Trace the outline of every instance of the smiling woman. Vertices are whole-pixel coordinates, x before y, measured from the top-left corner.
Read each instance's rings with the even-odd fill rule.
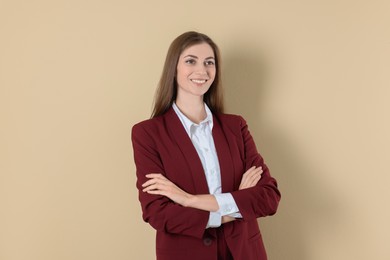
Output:
[[[206,43],[199,44],[186,48],[180,56],[177,66],[177,92],[176,103],[179,107],[184,108],[188,105],[203,99],[203,95],[208,91],[214,80],[216,72],[214,53],[212,48]],[[199,114],[200,118],[189,118],[196,123],[198,123],[205,118],[205,114]]]
[[[244,119],[240,116],[224,114],[220,78],[220,62],[218,46],[207,36],[196,32],[187,32],[176,38],[169,48],[156,96],[152,118],[134,125],[132,131],[132,138],[137,175],[137,185],[144,220],[157,230],[156,249],[157,260],[203,259],[228,260],[263,260],[267,259],[260,231],[256,219],[275,214],[280,198],[280,193],[275,179],[271,177],[269,170],[257,150]]]
[[[179,59],[184,57],[184,51],[196,45],[208,45],[212,50],[211,56],[206,58],[213,58],[212,61],[214,61],[215,72],[213,80],[209,80],[210,86],[209,91],[205,92],[204,99],[205,101],[214,113],[223,112],[222,90],[220,84],[220,67],[219,63],[220,59],[220,54],[217,45],[206,35],[195,32],[187,32],[176,38],[171,44],[168,51],[158,88],[157,88],[154,108],[151,116],[154,117],[164,114],[171,106],[176,99],[177,95],[177,79],[178,75],[177,72],[179,64]],[[199,62],[198,57],[193,57],[189,56],[186,60],[188,64]],[[188,53],[188,55],[193,55],[192,53]],[[210,65],[211,60],[207,63]],[[205,46],[202,50],[207,48]]]

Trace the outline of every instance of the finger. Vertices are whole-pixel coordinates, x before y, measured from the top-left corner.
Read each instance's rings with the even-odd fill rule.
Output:
[[[263,172],[261,169],[258,169],[253,175],[248,178],[248,182],[250,186],[253,186],[257,184],[257,183],[260,179]]]
[[[253,172],[256,168],[256,166],[253,166],[247,170],[244,174],[245,175],[246,174],[247,175]]]
[[[156,183],[160,180],[156,178],[152,178],[148,180],[144,183],[143,182],[142,186],[145,187]]]
[[[257,175],[253,178],[254,185],[256,185],[259,180],[261,179],[262,175],[261,173]]]
[[[146,174],[145,177],[149,178],[147,179],[152,179],[165,181],[169,181],[169,179],[168,179],[163,175],[159,173],[149,173],[151,174]]]
[[[250,177],[251,179],[255,178],[263,173],[263,172],[262,168],[257,168],[252,174]]]
[[[153,183],[149,182],[151,183],[145,183],[145,185],[143,189],[143,191],[151,190],[154,189],[158,189],[158,185],[157,183]]]
[[[145,192],[149,193],[147,194],[160,195],[166,196],[166,193],[164,191],[158,190],[149,190]]]
[[[258,167],[256,170],[256,174],[261,174],[263,171],[262,167]]]
[[[156,183],[156,180],[155,179],[151,179],[142,184],[142,187],[146,187]]]
[[[262,168],[258,168],[255,174],[254,173],[255,176],[260,175],[264,172],[263,171]]]
[[[262,170],[262,168],[255,168],[257,169],[252,169],[254,170],[249,171],[245,177],[246,178],[249,180],[255,176],[258,176],[256,175],[261,174]]]
[[[249,186],[249,187],[253,187],[256,186],[261,178],[260,176],[252,180],[252,182]]]
[[[148,186],[143,189],[143,192],[145,192],[153,190],[165,190],[165,188],[163,184],[159,183],[154,183],[156,184],[152,184]]]
[[[261,165],[260,167],[253,166],[250,168],[243,174],[242,179],[240,185],[240,189],[247,188],[254,186],[258,181],[255,179],[263,173]]]
[[[143,187],[149,186],[153,184],[159,184],[157,183],[163,184],[167,184],[169,181],[165,179],[152,178],[154,179],[149,179],[149,180],[142,184],[142,188]]]
[[[154,178],[159,179],[166,180],[165,176],[164,176],[160,173],[151,173],[144,175],[148,178]]]
[[[249,184],[250,184],[251,178],[253,178],[259,170],[259,169],[254,166],[252,167],[245,173],[244,174],[242,178],[241,184],[244,186],[245,186]]]
[[[247,175],[251,175],[257,173],[257,172],[262,170],[262,169],[261,165],[260,167],[256,167],[254,166],[249,169],[248,170],[246,173]]]

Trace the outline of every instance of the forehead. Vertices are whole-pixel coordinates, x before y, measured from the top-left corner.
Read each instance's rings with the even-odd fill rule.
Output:
[[[207,43],[199,43],[201,44],[196,44],[191,46],[187,48],[182,52],[180,56],[184,57],[188,55],[192,55],[202,58],[214,57],[214,52],[211,46]]]

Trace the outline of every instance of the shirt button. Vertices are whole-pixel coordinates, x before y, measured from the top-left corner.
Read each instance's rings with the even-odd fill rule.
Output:
[[[203,239],[203,242],[205,246],[210,246],[212,243],[212,239],[207,237]]]

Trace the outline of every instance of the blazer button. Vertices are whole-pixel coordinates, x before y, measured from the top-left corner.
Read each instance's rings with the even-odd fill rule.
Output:
[[[204,245],[209,246],[212,244],[212,239],[207,237],[208,238],[204,238],[203,241]]]

